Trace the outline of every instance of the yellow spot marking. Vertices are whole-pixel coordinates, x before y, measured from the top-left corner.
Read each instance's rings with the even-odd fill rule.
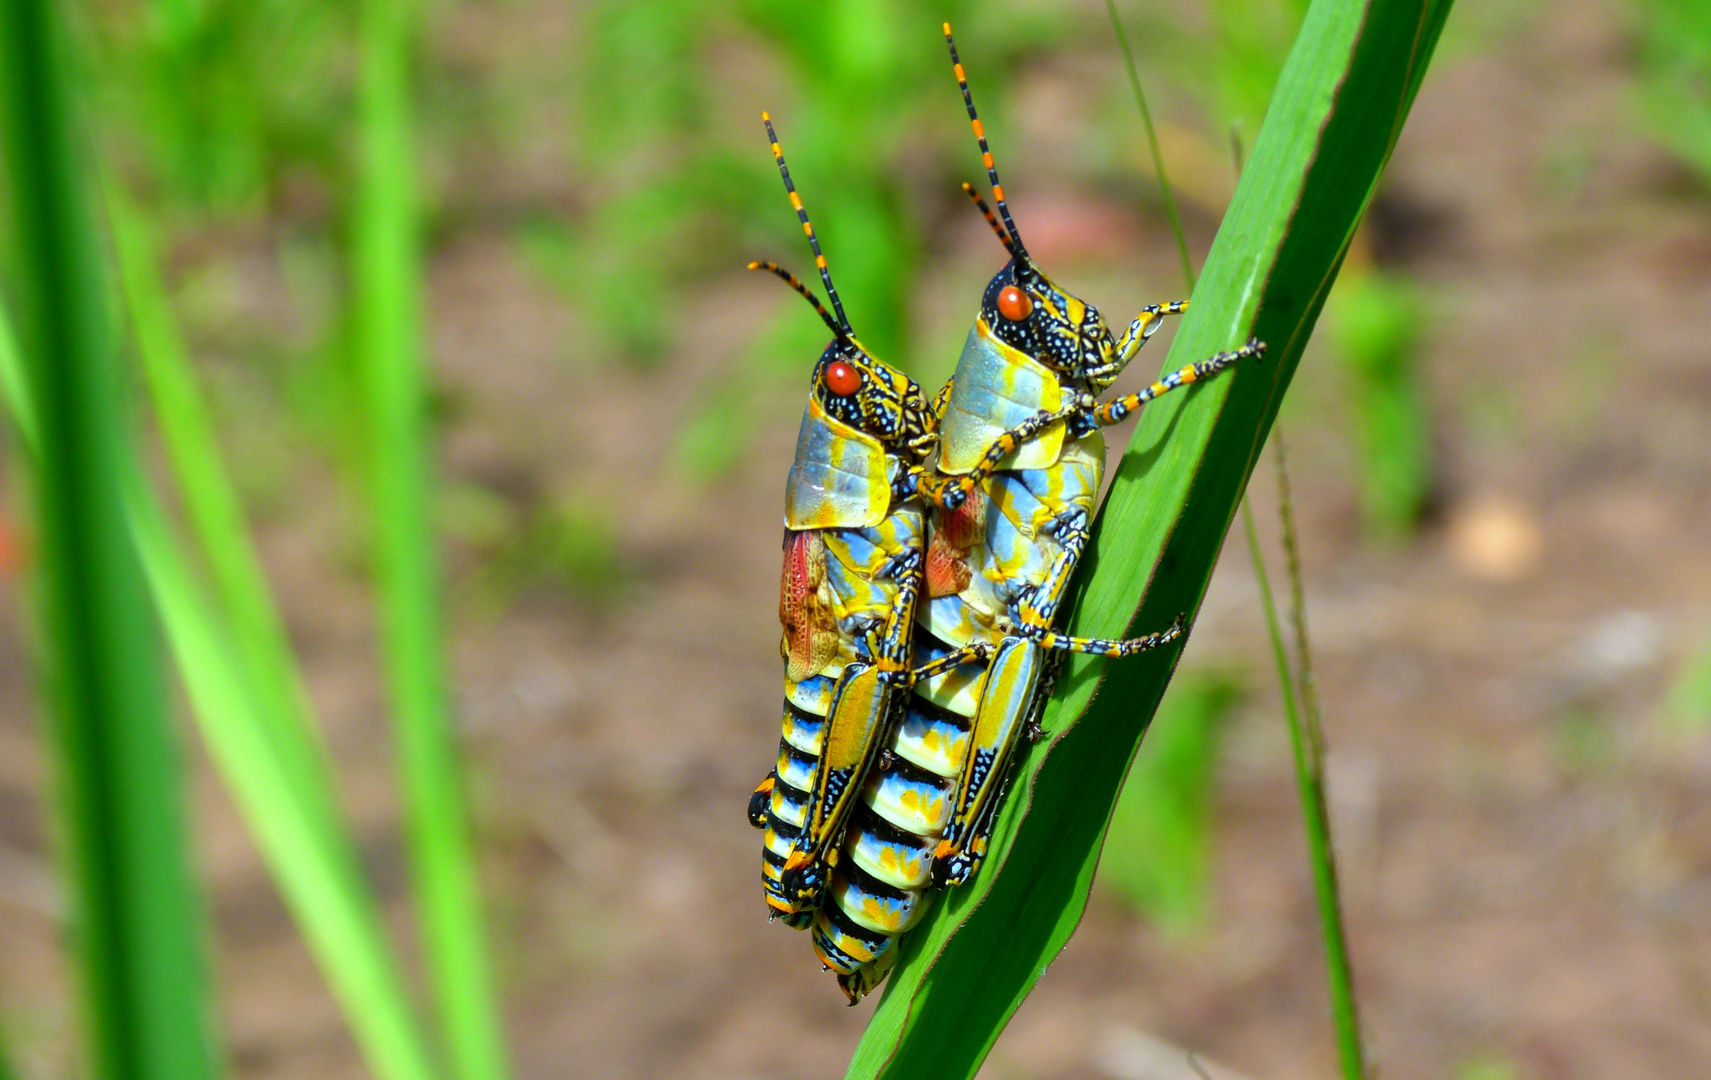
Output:
[[[976,117],[972,122],[974,131],[977,137],[984,137],[984,132],[982,122]]]
[[[983,162],[986,168],[991,169],[994,164],[993,155],[989,152],[983,153]]]
[[[796,192],[790,192],[789,195],[793,208],[798,210],[802,209],[802,201]]]
[[[817,268],[825,269],[827,265],[827,260],[823,254],[816,256],[816,262]]]
[[[993,192],[995,200],[1002,202],[1005,199],[1001,185],[994,185]]]
[[[947,22],[943,22],[943,32],[948,36],[951,32],[951,25]]]
[[[913,790],[908,790],[900,797],[900,802],[905,808],[918,813],[920,812],[921,800],[919,794]]]
[[[876,900],[869,898],[862,903],[862,913],[875,922],[886,922],[885,913]]]
[[[770,145],[776,159],[782,156],[781,147],[777,142],[772,142]]]
[[[769,112],[763,110],[762,117],[764,123],[770,121],[770,117]]]
[[[808,222],[803,222],[803,227],[806,235],[813,238],[813,230],[811,224]]]
[[[882,851],[879,862],[883,868],[894,871],[898,869],[898,860],[895,849],[887,848]]]
[[[960,62],[953,64],[955,75],[959,82],[966,81],[966,76],[962,66]]]

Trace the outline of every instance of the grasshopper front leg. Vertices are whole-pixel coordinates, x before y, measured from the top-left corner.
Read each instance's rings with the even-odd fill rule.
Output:
[[[1096,385],[1103,386],[1115,379],[1162,324],[1163,316],[1181,313],[1188,308],[1189,300],[1150,305],[1142,310],[1140,314],[1130,325],[1122,338],[1116,342],[1111,359],[1105,363],[1087,370],[1082,374]]]
[[[1256,339],[1250,339],[1246,344],[1235,350],[1219,353],[1206,360],[1185,366],[1168,374],[1142,391],[1124,396],[1096,407],[1090,415],[1092,420],[1099,426],[1108,426],[1120,422],[1136,409],[1172,390],[1211,378],[1243,359],[1250,357],[1262,357],[1267,346]]]

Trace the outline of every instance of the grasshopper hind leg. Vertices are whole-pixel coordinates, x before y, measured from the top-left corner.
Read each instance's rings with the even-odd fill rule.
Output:
[[[772,792],[777,782],[776,768],[756,787],[749,799],[747,814],[750,825],[757,829],[766,829]]]

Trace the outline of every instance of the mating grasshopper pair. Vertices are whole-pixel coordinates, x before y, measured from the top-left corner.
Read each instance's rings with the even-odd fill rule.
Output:
[[[978,869],[1021,742],[1031,737],[1065,651],[1125,656],[1175,641],[1184,631],[1182,618],[1161,632],[1130,640],[1076,639],[1052,629],[1096,512],[1104,455],[1102,431],[1160,394],[1210,377],[1265,349],[1257,340],[1169,374],[1145,390],[1101,404],[1098,400],[1166,316],[1184,310],[1186,301],[1147,307],[1119,339],[1094,307],[1057,287],[1031,259],[1015,226],[947,23],[944,29],[955,73],[992,188],[997,217],[969,184],[964,186],[1011,257],[987,287],[952,381],[929,402],[916,383],[872,355],[856,341],[768,116],[762,115],[784,184],[806,234],[835,316],[798,280],[772,262],[749,265],[775,273],[812,304],[834,335],[817,364],[787,488],[780,610],[787,673],[782,736],[777,764],[750,799],[750,823],[765,830],[762,880],[772,916],[811,931],[815,950],[854,1004],[882,980],[896,957],[895,939],[923,916],[933,889],[963,883]]]

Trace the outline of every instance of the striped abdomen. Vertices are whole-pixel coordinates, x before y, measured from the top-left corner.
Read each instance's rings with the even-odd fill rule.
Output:
[[[867,781],[832,878],[829,899],[813,920],[814,951],[838,976],[839,983],[854,1004],[884,977],[895,958],[895,938],[917,923],[929,905],[932,858],[949,817],[968,742],[969,720],[911,694],[900,703],[903,714],[887,743],[887,752]]]

